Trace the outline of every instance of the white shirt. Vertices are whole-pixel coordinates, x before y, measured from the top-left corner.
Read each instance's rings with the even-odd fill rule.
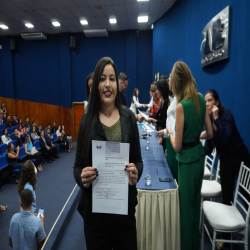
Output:
[[[173,135],[174,138],[175,136],[175,131],[176,115],[176,111],[177,101],[175,95],[174,97],[170,99],[170,104],[167,110],[167,114],[166,127],[170,127],[171,129],[171,131]],[[168,138],[169,137],[167,133],[166,129],[164,129],[164,138]]]
[[[130,109],[134,112],[132,113],[136,114],[136,108],[142,107],[142,104],[139,103],[139,98],[135,96],[133,96],[133,102],[131,104]]]
[[[148,108],[152,108],[153,106],[153,96],[152,96],[150,101],[148,105],[147,106]]]
[[[7,144],[12,141],[10,137],[5,135],[3,135],[2,134],[1,139],[4,144]]]

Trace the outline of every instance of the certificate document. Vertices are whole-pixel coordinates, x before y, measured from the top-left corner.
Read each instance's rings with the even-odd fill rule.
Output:
[[[92,166],[97,168],[99,175],[96,179],[92,184],[92,212],[101,213],[119,214],[126,215],[128,214],[128,172],[124,170],[125,166],[129,163],[129,143],[121,143],[102,141],[98,141],[92,140]]]

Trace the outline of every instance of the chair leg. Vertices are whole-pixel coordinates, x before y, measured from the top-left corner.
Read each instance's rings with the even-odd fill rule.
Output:
[[[213,231],[213,239],[212,246],[212,250],[215,250],[216,240],[216,231]]]
[[[232,236],[233,234],[231,232],[231,250],[233,249]]]
[[[204,212],[202,215],[202,220],[201,225],[202,229],[201,227],[202,233],[202,237],[201,246],[201,250],[204,250]]]
[[[244,240],[245,250],[246,250],[250,249],[248,247],[248,232],[249,228],[248,225],[245,229],[245,235]]]
[[[203,197],[201,197],[201,203],[200,208],[201,206],[200,211],[200,231],[202,226],[203,226],[202,221],[202,216],[203,212],[202,214],[203,202]]]

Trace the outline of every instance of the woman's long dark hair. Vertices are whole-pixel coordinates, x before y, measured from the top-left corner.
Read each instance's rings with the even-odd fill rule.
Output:
[[[133,94],[131,98],[131,103],[134,103],[133,98],[133,96],[137,97],[136,92],[138,89],[139,88],[135,88],[133,92]]]
[[[99,118],[99,112],[101,103],[100,100],[99,85],[102,74],[106,65],[110,65],[114,68],[117,87],[117,94],[115,98],[115,105],[119,110],[121,107],[121,102],[119,92],[118,76],[117,71],[115,64],[111,58],[107,57],[102,57],[99,61],[96,66],[94,73],[92,88],[89,98],[89,102],[86,111],[83,116],[81,121],[81,125],[78,133],[78,137],[77,143],[78,141],[79,146],[82,150],[82,155],[87,164],[90,164],[91,156],[89,159],[89,153],[91,152],[92,144],[92,139],[94,135],[96,127],[97,122]],[[81,138],[79,138],[80,134]]]
[[[7,146],[7,154],[13,152],[13,150],[11,150],[11,147],[12,143],[10,141]]]
[[[166,98],[169,102],[169,94],[170,96],[169,89],[168,80],[166,79],[161,79],[157,81],[157,87],[158,91],[160,91],[162,95],[164,100],[166,100]]]
[[[86,92],[87,96],[87,101],[88,101],[90,93],[90,89],[88,85],[89,80],[92,79],[93,79],[93,77],[94,73],[90,73],[87,77],[85,83]]]
[[[206,96],[207,94],[211,94],[211,95],[217,103],[218,100],[219,104],[217,106],[219,110],[219,117],[221,116],[225,109],[224,105],[222,104],[221,103],[219,96],[216,90],[212,89],[211,89],[207,91],[205,95]]]
[[[23,191],[25,184],[29,182],[33,187],[34,191],[36,188],[36,178],[34,166],[33,162],[31,160],[27,160],[24,164],[22,168],[21,175],[19,182],[18,191],[18,192],[20,196],[22,191]]]

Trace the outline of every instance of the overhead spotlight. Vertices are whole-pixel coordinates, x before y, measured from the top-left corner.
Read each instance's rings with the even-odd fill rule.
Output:
[[[4,29],[8,29],[8,26],[4,25],[0,25],[0,28]]]
[[[145,2],[150,0],[136,0],[139,2]]]
[[[86,20],[82,20],[79,22],[83,25],[88,25],[88,21]]]
[[[26,23],[25,26],[29,28],[33,28],[35,26],[30,23]]]
[[[143,23],[148,22],[148,16],[138,16],[138,23]]]
[[[52,22],[52,25],[56,27],[59,27],[60,25],[60,23],[58,22]]]
[[[154,24],[152,24],[151,27],[151,29],[154,29]]]
[[[117,21],[115,18],[110,18],[112,19],[109,19],[110,24],[114,24],[118,22]]]

